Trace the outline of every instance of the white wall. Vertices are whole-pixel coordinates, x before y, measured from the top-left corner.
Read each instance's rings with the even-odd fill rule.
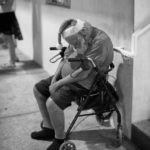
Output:
[[[33,32],[32,27],[32,6],[31,2],[27,1],[20,0],[16,0],[16,5],[17,3],[16,10],[16,14],[21,30],[23,36],[23,40],[19,41],[19,39],[17,42],[18,48],[24,52],[24,54],[26,54],[29,58],[33,59],[33,35],[32,30]]]
[[[43,43],[42,36],[42,29],[41,31],[42,25],[41,13],[41,9],[42,1],[40,0],[35,0],[37,1],[32,1],[32,26],[33,32],[32,30],[33,34],[33,58],[36,62],[42,66],[43,66],[43,56],[42,58],[43,52],[42,47]]]
[[[115,45],[124,45],[128,49],[130,46],[130,39],[131,35],[133,32],[134,14],[133,15],[134,9],[134,0],[91,0],[72,0],[72,9],[79,12],[82,16],[82,12],[89,13],[84,17],[86,18],[85,19],[92,21],[94,21],[92,23],[100,28],[104,29],[105,31],[109,33],[109,34],[112,38]],[[94,16],[88,15],[89,14],[94,14],[92,15]]]
[[[150,119],[150,58],[149,60],[150,56],[150,25],[149,25],[144,32],[137,32],[136,36],[136,46],[137,50],[135,59],[134,60],[133,79],[133,93],[132,118],[132,123],[148,119]]]
[[[134,28],[136,32],[137,30],[142,28],[146,26],[146,25],[150,23],[150,1],[148,0],[135,0],[134,4],[135,2],[134,15],[135,13],[134,22]]]
[[[150,42],[149,44],[150,38],[150,1],[148,0],[135,0],[134,15],[135,13],[134,22],[134,28],[135,32],[133,36],[134,38],[134,43],[136,55],[134,59],[133,78],[133,95],[132,114],[132,120],[133,124],[135,122],[141,121],[146,119],[150,119],[150,91],[150,78],[149,80],[150,74],[150,48]]]

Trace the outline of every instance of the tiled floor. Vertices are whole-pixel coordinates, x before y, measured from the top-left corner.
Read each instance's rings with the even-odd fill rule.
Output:
[[[30,133],[35,130],[39,130],[40,128],[41,116],[34,98],[32,90],[35,83],[40,80],[48,76],[48,74],[41,68],[37,64],[30,60],[26,57],[20,52],[18,52],[19,57],[21,61],[17,64],[15,70],[6,70],[0,69],[0,130],[0,150],[44,150],[50,145],[50,141],[38,141],[30,139]],[[87,117],[79,118],[74,127],[73,132],[71,136],[71,141],[75,143],[77,150],[136,150],[135,146],[131,142],[127,140],[123,140],[123,145],[119,147],[114,147],[112,144],[116,142],[116,133],[114,128],[108,127],[104,127],[99,125],[96,120],[94,116]],[[67,129],[73,117],[76,112],[77,107],[74,103],[73,106],[65,110],[66,120],[66,129]],[[8,59],[8,50],[7,49],[3,50],[0,50],[0,64],[7,63]]]

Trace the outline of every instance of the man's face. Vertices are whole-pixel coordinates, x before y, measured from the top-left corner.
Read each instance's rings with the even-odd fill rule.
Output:
[[[84,38],[79,34],[77,34],[70,37],[64,39],[66,40],[66,41],[76,49],[78,53],[82,54],[86,51],[86,47],[88,46],[86,46]]]

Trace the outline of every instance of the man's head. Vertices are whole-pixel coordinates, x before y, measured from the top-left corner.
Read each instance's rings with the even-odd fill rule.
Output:
[[[88,22],[77,19],[68,19],[70,20],[66,20],[61,26],[59,31],[59,35],[63,37],[70,45],[74,46],[74,48],[81,52],[84,52],[87,48],[87,43],[89,38],[91,34],[91,29],[92,29],[90,24]]]

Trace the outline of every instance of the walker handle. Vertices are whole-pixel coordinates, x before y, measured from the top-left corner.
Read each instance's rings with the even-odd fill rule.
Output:
[[[80,61],[81,63],[81,67],[83,70],[87,70],[90,69],[88,65],[87,66],[87,61],[90,61],[92,64],[94,69],[95,67],[96,69],[96,66],[92,59],[90,58],[68,58],[68,61],[71,62]]]
[[[51,47],[48,49],[53,50],[59,50],[61,51],[49,60],[51,63],[54,63],[58,61],[58,60],[63,58],[64,57],[64,53],[67,47],[63,47],[60,49],[59,49],[56,47]]]
[[[51,47],[48,49],[53,50],[59,50],[55,47]]]
[[[85,59],[81,58],[68,58],[69,63],[70,62],[74,62],[78,61],[83,62],[83,61],[88,59],[83,58]]]
[[[92,64],[94,68],[96,68],[96,64],[94,62],[91,58],[69,58],[68,61],[71,62],[79,61],[83,63],[86,61],[90,61]]]

